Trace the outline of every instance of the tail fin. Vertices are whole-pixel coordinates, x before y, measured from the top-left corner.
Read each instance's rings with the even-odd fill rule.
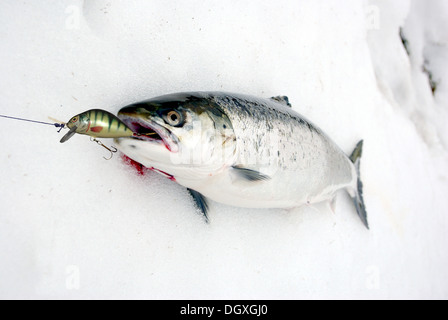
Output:
[[[358,214],[366,228],[369,229],[367,218],[367,214],[363,198],[363,190],[362,192],[363,185],[360,178],[360,159],[362,155],[363,140],[358,142],[358,143],[349,158],[354,164],[356,169],[357,175],[357,189],[353,198],[352,198]]]

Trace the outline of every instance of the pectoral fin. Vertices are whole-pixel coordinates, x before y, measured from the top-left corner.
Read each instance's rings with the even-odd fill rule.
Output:
[[[209,221],[208,216],[207,214],[209,209],[208,205],[207,200],[202,194],[196,191],[191,189],[187,189],[192,197],[197,207],[202,213],[204,216],[205,221],[208,223]]]
[[[249,181],[265,181],[270,179],[270,177],[259,172],[254,170],[245,168],[240,166],[233,166],[233,172],[240,178]]]

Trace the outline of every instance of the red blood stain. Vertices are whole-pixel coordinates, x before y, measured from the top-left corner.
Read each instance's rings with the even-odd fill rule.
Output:
[[[158,169],[152,167],[150,168],[146,167],[143,165],[126,156],[125,154],[121,154],[122,160],[123,158],[124,163],[132,167],[136,170],[138,174],[142,176],[146,174],[148,171],[152,171],[156,172],[165,176],[172,181],[176,181],[176,179],[171,175],[165,172]]]
[[[124,154],[121,154],[121,156],[123,160],[124,163],[132,167],[136,170],[139,175],[145,175],[149,169],[141,164],[135,161],[128,157]]]
[[[164,142],[164,144],[167,149],[167,150],[171,152],[172,151],[170,147],[167,143]]]

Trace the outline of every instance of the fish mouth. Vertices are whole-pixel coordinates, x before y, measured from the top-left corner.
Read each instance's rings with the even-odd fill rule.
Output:
[[[120,113],[118,113],[118,118],[126,124],[135,134],[129,138],[159,144],[163,144],[171,152],[177,152],[179,148],[178,147],[178,139],[171,131],[155,122],[149,119],[144,119],[138,116]]]

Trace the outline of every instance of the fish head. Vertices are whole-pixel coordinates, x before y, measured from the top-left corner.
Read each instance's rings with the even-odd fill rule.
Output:
[[[87,112],[85,112],[74,116],[67,122],[66,126],[70,129],[72,129],[76,127],[76,129],[73,129],[78,133],[84,133],[88,131],[89,125],[90,120],[87,114]]]
[[[147,167],[159,169],[174,176],[191,175],[197,175],[198,179],[202,175],[210,175],[233,161],[236,151],[236,139],[231,122],[227,115],[211,100],[198,94],[185,93],[159,97],[124,107],[118,113],[118,118],[122,121],[134,132],[134,136],[115,139],[116,147],[129,157]]]

